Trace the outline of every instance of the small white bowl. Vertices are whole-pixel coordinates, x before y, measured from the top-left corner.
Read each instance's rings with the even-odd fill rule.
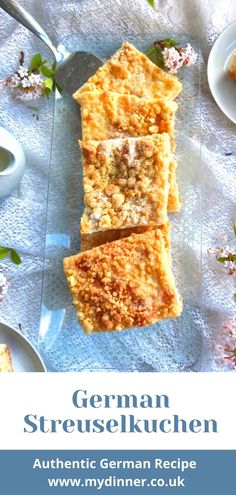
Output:
[[[236,50],[236,21],[228,26],[218,38],[213,46],[209,56],[207,70],[209,86],[212,94],[217,104],[224,114],[234,123],[236,123],[236,83],[227,75],[227,71],[230,59],[232,55]]]
[[[0,127],[0,199],[1,199],[9,195],[16,188],[23,176],[25,168],[25,156],[23,150],[21,146],[13,136],[4,128]]]

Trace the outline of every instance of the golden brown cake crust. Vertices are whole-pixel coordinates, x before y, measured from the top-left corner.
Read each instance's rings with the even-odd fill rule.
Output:
[[[156,134],[165,132],[170,134],[173,150],[174,146],[174,115],[177,109],[178,105],[174,102],[161,98],[149,99],[143,98],[139,98],[133,95],[124,95],[111,92],[92,91],[90,92],[83,92],[80,96],[79,101],[81,105],[81,109],[83,125],[83,141],[92,140],[102,140],[129,137],[135,137]]]
[[[92,91],[82,93],[79,98],[81,106],[83,126],[83,140],[102,140],[129,137],[135,137],[167,132],[170,136],[172,152],[175,148],[174,137],[174,115],[178,105],[174,102],[163,99],[151,99],[139,98],[133,95],[124,95],[107,92]],[[169,176],[170,190],[169,188],[168,209],[169,212],[176,212],[180,210],[180,204],[178,188],[176,181],[176,161],[173,159],[170,165]]]
[[[175,147],[174,140],[174,115],[178,106],[175,102],[162,99],[152,99],[138,98],[132,95],[123,95],[117,94],[107,91],[93,91],[81,93],[79,99],[81,106],[83,125],[83,141],[92,140],[96,141],[119,138],[143,136],[166,132],[169,134],[170,138],[172,152]],[[170,164],[169,177],[170,188],[168,202],[168,212],[176,212],[180,210],[180,204],[178,188],[176,181],[176,160],[173,159]]]
[[[169,187],[168,177],[169,173],[169,165],[171,156],[169,135],[163,133],[156,135],[137,138],[130,138],[118,140],[94,141],[81,142],[83,157],[84,188],[85,194],[84,199],[87,206],[81,220],[81,233],[85,234],[114,229],[121,229],[131,227],[164,224],[167,220],[167,206]]]
[[[179,316],[182,309],[182,303],[176,290],[169,260],[169,254],[167,250],[161,229],[157,228],[141,234],[133,234],[129,237],[97,247],[91,250],[64,259],[64,269],[73,298],[73,302],[77,312],[78,318],[86,333],[91,333],[99,331],[110,331],[133,327],[145,326],[166,318]]]
[[[147,56],[140,52],[132,45],[128,43],[124,43],[108,62],[107,62],[73,95],[75,99],[84,91],[102,90],[125,94],[132,94],[141,97],[151,98],[160,96],[169,99],[175,99],[181,91],[182,86],[178,79],[174,76],[165,72],[150,61]]]
[[[11,357],[10,351],[7,345],[5,344],[0,344],[0,372],[13,372],[12,362]]]

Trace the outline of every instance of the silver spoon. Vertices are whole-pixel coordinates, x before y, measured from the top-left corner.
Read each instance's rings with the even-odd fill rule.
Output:
[[[15,19],[38,37],[50,48],[54,55],[57,64],[55,78],[56,76],[56,81],[61,89],[72,94],[92,75],[96,72],[96,71],[103,63],[102,61],[92,54],[82,51],[71,53],[60,43],[58,47],[56,48],[44,30],[32,16],[22,7],[19,4],[16,0],[0,0],[0,6]]]

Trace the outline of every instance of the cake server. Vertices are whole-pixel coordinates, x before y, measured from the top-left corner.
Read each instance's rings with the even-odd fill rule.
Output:
[[[54,55],[57,64],[56,71],[56,82],[62,90],[73,94],[90,76],[94,74],[99,67],[104,63],[101,60],[92,54],[84,51],[78,51],[73,53],[68,51],[63,44],[60,43],[56,48],[42,27],[38,23],[16,0],[0,0],[0,7],[4,9],[9,14],[25,27],[38,37],[50,48]]]

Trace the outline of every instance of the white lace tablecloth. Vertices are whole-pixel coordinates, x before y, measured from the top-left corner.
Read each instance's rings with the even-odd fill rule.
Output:
[[[170,0],[156,0],[156,14],[145,0],[42,0],[21,0],[21,4],[33,14],[57,44],[60,40],[79,32],[86,46],[86,40],[93,38],[93,42],[112,39],[118,47],[122,40],[135,38],[137,33],[143,33],[144,38],[148,40],[148,33],[155,31],[157,40],[159,32],[174,32],[175,38],[182,35],[193,38],[202,51],[204,62],[202,73],[202,89],[201,106],[203,179],[202,190],[203,312],[204,320],[202,326],[204,338],[203,359],[201,363],[201,370],[210,370],[215,369],[212,350],[223,321],[235,312],[235,304],[231,296],[233,292],[232,280],[222,273],[221,267],[207,257],[207,247],[214,246],[218,236],[230,232],[232,219],[236,218],[235,199],[236,182],[235,175],[235,156],[225,156],[226,152],[236,148],[236,126],[229,121],[217,107],[209,91],[206,74],[206,63],[211,46],[217,37],[227,25],[236,19],[236,0],[183,0],[177,3]],[[0,124],[14,134],[24,147],[27,159],[26,173],[17,191],[0,203],[0,244],[12,246],[19,249],[23,258],[22,266],[16,267],[8,263],[0,264],[1,268],[11,280],[11,285],[6,298],[0,306],[0,320],[16,328],[20,323],[22,331],[37,346],[41,298],[42,276],[42,262],[44,242],[47,184],[53,116],[53,97],[40,103],[39,121],[33,114],[33,110],[13,102],[1,89]],[[49,52],[39,40],[0,9],[0,80],[15,70],[19,50],[24,50],[28,59],[37,52],[50,56]]]

